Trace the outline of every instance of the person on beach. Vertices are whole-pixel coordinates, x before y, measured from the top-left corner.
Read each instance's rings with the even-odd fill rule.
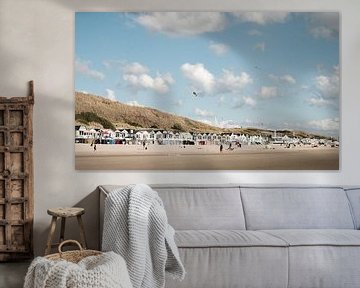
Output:
[[[96,150],[96,143],[94,143],[94,153]]]
[[[143,143],[143,149],[145,149],[146,144],[144,140]]]
[[[224,151],[223,150],[223,145],[221,143],[220,148],[220,152]]]

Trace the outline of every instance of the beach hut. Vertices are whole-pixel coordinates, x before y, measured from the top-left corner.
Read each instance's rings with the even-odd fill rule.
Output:
[[[142,144],[143,142],[148,140],[149,138],[150,133],[146,130],[140,130],[135,133],[135,134],[136,143],[138,144]]]
[[[149,139],[149,132],[145,130],[143,131],[142,132],[142,140],[146,141],[147,140]]]
[[[84,132],[86,131],[86,127],[82,125],[75,125],[75,137],[82,138],[80,137],[84,136]]]
[[[159,131],[158,130],[155,134],[155,138],[156,140],[160,140],[164,138],[163,132]]]
[[[97,138],[98,132],[93,128],[91,128],[91,129],[87,131],[87,134],[88,138],[93,139]]]
[[[118,128],[116,131],[115,129],[115,139],[121,139],[122,137],[121,136],[121,132]]]
[[[169,131],[167,135],[167,138],[170,139],[174,139],[175,134],[173,133],[175,132]]]
[[[150,140],[154,140],[155,138],[155,131],[153,130],[152,129],[149,133],[149,138]]]
[[[232,133],[229,137],[230,142],[236,142],[237,141],[239,136],[236,134]]]
[[[180,139],[183,140],[193,140],[193,135],[191,133],[187,132],[181,132],[180,135]]]

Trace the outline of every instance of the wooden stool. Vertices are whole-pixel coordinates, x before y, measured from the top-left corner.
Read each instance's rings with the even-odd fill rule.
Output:
[[[56,247],[64,240],[65,226],[66,222],[66,218],[73,217],[77,217],[78,222],[80,230],[81,243],[84,249],[87,247],[85,235],[84,227],[81,216],[85,213],[84,208],[72,207],[74,208],[51,208],[47,210],[47,213],[52,216],[51,224],[47,242],[46,250],[45,251],[45,255],[48,255],[51,251],[51,247]],[[60,243],[52,243],[53,238],[56,226],[58,217],[62,218],[61,219]]]

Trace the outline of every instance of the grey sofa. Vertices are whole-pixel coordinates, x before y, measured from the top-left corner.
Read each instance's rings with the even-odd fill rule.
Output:
[[[166,288],[225,288],[232,287],[287,288],[311,288],[322,287],[327,288],[360,287],[360,230],[360,193],[360,188],[324,187],[244,186],[240,185],[218,186],[190,186],[176,185],[162,186],[152,185],[162,198],[168,217],[169,222],[176,230],[176,239],[187,274],[183,283],[167,279]],[[100,186],[101,196],[100,206],[101,216],[103,212],[103,199],[117,186]]]

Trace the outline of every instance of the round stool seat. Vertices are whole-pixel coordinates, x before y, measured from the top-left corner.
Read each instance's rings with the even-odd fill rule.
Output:
[[[57,208],[51,208],[47,210],[47,213],[50,215],[57,217],[73,217],[81,215],[85,213],[85,212],[84,208],[74,207],[61,207]]]

